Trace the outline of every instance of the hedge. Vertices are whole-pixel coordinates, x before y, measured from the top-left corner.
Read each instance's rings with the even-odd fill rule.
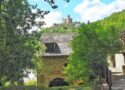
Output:
[[[0,90],[92,90],[90,88],[82,86],[73,86],[59,87],[54,87],[50,88],[38,86],[9,86],[7,87],[1,87]]]

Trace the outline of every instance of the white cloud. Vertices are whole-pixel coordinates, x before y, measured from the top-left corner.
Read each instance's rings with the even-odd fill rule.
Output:
[[[60,12],[56,11],[55,12],[53,11],[51,12],[47,15],[46,15],[44,20],[46,24],[45,27],[49,27],[53,25],[55,23],[61,23],[62,21],[62,14]]]
[[[44,16],[44,19],[38,18],[35,20],[39,22],[40,21],[44,21],[45,23],[44,27],[48,27],[53,26],[53,24],[63,23],[62,22],[62,16],[61,12],[55,11],[51,11],[50,13]]]
[[[111,15],[113,12],[117,12],[122,10],[125,9],[125,0],[115,0],[111,3],[107,4],[104,3],[99,0],[84,0],[81,4],[77,5],[75,9],[74,8],[74,12],[78,13],[80,16],[81,21],[83,22],[92,21],[90,22],[96,21],[102,19],[107,16]]]
[[[43,28],[44,27],[49,27],[54,25],[52,24],[57,24],[62,23],[62,14],[60,12],[56,11],[53,11],[48,14],[44,16],[44,20],[43,18],[36,18],[35,22],[36,20],[36,22],[43,21],[45,22],[45,25],[41,27]],[[34,30],[39,30],[41,29],[36,26],[32,26],[32,27],[29,32],[36,31]],[[37,10],[33,10],[31,11],[35,13],[36,11]]]

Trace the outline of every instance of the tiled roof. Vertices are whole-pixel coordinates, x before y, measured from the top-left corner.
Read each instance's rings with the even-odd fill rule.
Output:
[[[56,33],[52,33],[50,34],[42,34],[41,38],[40,38],[43,44],[44,43],[48,43],[52,42],[61,43],[65,43],[66,41],[66,43],[72,40],[72,38],[73,34],[69,33],[71,34],[64,34]]]
[[[41,41],[43,44],[48,43],[57,43],[58,46],[61,52],[62,53],[46,53],[42,56],[52,56],[65,55],[69,55],[72,51],[71,47],[69,46],[71,41],[73,38],[73,34],[59,34],[55,33],[57,34],[53,33],[55,34],[51,33],[53,34],[42,34],[41,39]]]

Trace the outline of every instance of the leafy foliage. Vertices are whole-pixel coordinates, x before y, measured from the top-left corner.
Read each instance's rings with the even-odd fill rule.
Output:
[[[70,33],[77,32],[77,30],[75,30],[79,27],[74,24],[69,24],[61,23],[63,24],[58,24],[54,26],[47,28],[41,30],[42,33]]]
[[[57,7],[59,6],[55,4],[55,0],[43,0],[47,2],[48,2],[53,9],[59,8]],[[66,2],[70,2],[70,0],[63,0]]]
[[[122,50],[122,44],[120,40],[120,34],[123,28],[124,30],[125,26],[125,11],[121,11],[123,12],[116,13],[108,17],[103,20],[88,24],[84,24],[77,30],[79,30],[78,35],[75,36],[72,42],[72,45],[73,53],[70,55],[68,63],[69,63],[66,69],[66,71],[69,76],[69,78],[70,80],[75,79],[82,79],[85,83],[89,83],[92,81],[96,80],[98,77],[100,70],[101,67],[106,67],[108,66],[107,61],[107,56],[110,55],[111,55]]]
[[[15,82],[21,83],[23,77],[28,75],[27,74],[29,73],[28,70],[34,67],[33,59],[32,58],[36,57],[35,55],[38,50],[40,49],[40,45],[38,41],[38,37],[40,38],[39,36],[35,37],[36,33],[29,33],[29,31],[27,31],[33,27],[31,26],[38,26],[43,25],[43,22],[35,22],[36,17],[41,17],[48,13],[44,11],[39,12],[41,11],[39,9],[35,10],[38,12],[34,13],[31,11],[37,7],[33,6],[29,5],[30,4],[26,1],[28,0],[2,0],[4,1],[0,1],[0,80],[2,83],[3,84],[6,82],[11,82],[11,84],[15,84]],[[25,70],[25,74],[24,72]]]

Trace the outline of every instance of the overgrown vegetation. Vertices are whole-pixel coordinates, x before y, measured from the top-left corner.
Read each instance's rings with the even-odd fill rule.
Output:
[[[72,42],[72,46],[73,52],[70,56],[68,61],[68,65],[66,69],[67,74],[70,80],[74,80],[81,79],[85,82],[83,83],[90,83],[94,81],[98,81],[98,77],[100,72],[100,68],[103,67],[108,67],[107,60],[107,56],[110,55],[111,55],[122,50],[122,44],[120,40],[120,34],[125,27],[125,11],[121,11],[123,12],[115,13],[109,17],[108,17],[103,20],[88,24],[82,24],[80,28],[78,30],[78,35],[75,36]]]
[[[0,85],[1,83],[3,87],[7,81],[7,83],[9,83],[13,85],[17,84],[17,85],[21,84],[22,86],[23,82],[23,77],[26,77],[29,72],[29,69],[34,69],[38,70],[39,68],[39,64],[42,62],[39,61],[42,49],[41,46],[39,39],[41,35],[41,33],[39,32],[34,32],[30,33],[30,28],[31,30],[33,26],[40,27],[40,26],[46,24],[42,21],[38,22],[34,19],[39,18],[44,18],[44,14],[45,15],[49,13],[49,11],[45,11],[38,8],[37,9],[37,5],[30,5],[28,1],[26,0],[0,0]],[[58,7],[55,5],[55,1],[53,0],[45,0],[43,1],[48,2],[53,9]],[[63,1],[69,2],[69,0],[65,0]],[[35,12],[31,11],[33,10],[37,11]]]
[[[72,33],[77,32],[77,29],[80,24],[81,23],[75,23],[67,24],[63,23],[61,24],[57,24],[54,26],[48,28],[42,29],[41,28],[41,33]]]
[[[0,3],[0,83],[1,81],[3,85],[3,87],[6,82],[8,82],[13,85],[15,84],[20,85],[24,84],[23,83],[22,79],[27,76],[28,72],[28,69],[35,69],[39,72],[41,70],[41,66],[40,66],[42,62],[38,62],[40,61],[41,49],[41,45],[39,41],[39,40],[41,33],[70,33],[77,32],[77,27],[73,24],[62,24],[54,26],[54,27],[43,29],[39,32],[35,32],[29,33],[29,29],[31,29],[33,25],[34,26],[39,26],[45,24],[42,22],[38,22],[40,23],[35,22],[36,17],[44,17],[45,14],[50,13],[47,11],[40,11],[42,10],[35,8],[38,6],[32,6],[26,1],[28,0],[1,0]],[[103,20],[88,24],[82,24],[80,28],[78,30],[78,35],[75,36],[73,41],[72,43],[73,53],[70,55],[68,63],[68,67],[66,68],[66,72],[69,77],[70,80],[82,79],[85,83],[91,83],[92,81],[96,81],[99,75],[100,67],[101,66],[107,67],[108,66],[107,61],[107,56],[113,54],[122,50],[122,44],[120,40],[120,35],[121,31],[125,28],[125,11],[121,11],[123,12],[116,13],[111,16],[106,18]],[[52,7],[53,8],[57,8],[54,1],[52,0],[43,0],[48,2]],[[34,13],[32,12],[32,9],[34,9],[38,12]],[[68,0],[63,0],[68,2],[70,1]]]
[[[41,54],[41,45],[39,39],[41,35],[41,33],[37,32],[35,32],[29,33],[33,26],[40,27],[41,25],[45,25],[43,21],[38,22],[37,23],[35,19],[39,17],[40,18],[44,18],[44,14],[45,15],[49,13],[49,11],[39,10],[41,9],[37,8],[37,5],[30,5],[27,0],[0,0],[0,85],[1,83],[3,87],[4,86],[6,82],[11,84],[13,85],[17,84],[15,85],[23,84],[23,77],[26,77],[29,72],[28,70],[30,69],[34,69],[38,70],[39,68],[39,64],[42,62],[39,62],[40,57],[39,57]],[[55,0],[43,0],[49,3],[52,7],[52,8],[56,8],[57,6],[54,1]],[[65,0],[63,1],[69,2],[69,0]],[[31,11],[33,10],[37,11],[35,12]]]
[[[65,87],[67,86],[63,87],[52,87],[50,88],[38,86],[11,86],[9,87],[1,87],[0,90],[92,90],[92,89],[86,86],[79,86]]]
[[[29,72],[28,73],[28,69],[31,69],[35,67],[34,62],[33,60],[36,59],[36,52],[40,49],[41,45],[39,43],[39,36],[36,37],[34,31],[33,33],[29,33],[29,29],[31,29],[33,25],[34,26],[39,26],[43,24],[43,22],[35,22],[36,17],[41,17],[43,14],[43,16],[48,13],[44,11],[43,12],[41,15],[39,8],[38,10],[35,10],[38,12],[34,13],[33,14],[32,9],[36,9],[36,7],[34,6],[28,5],[30,4],[26,1],[28,0],[1,0],[0,3],[0,81],[2,84],[3,86],[6,82],[10,82],[10,84],[23,84],[23,77],[26,77]]]

